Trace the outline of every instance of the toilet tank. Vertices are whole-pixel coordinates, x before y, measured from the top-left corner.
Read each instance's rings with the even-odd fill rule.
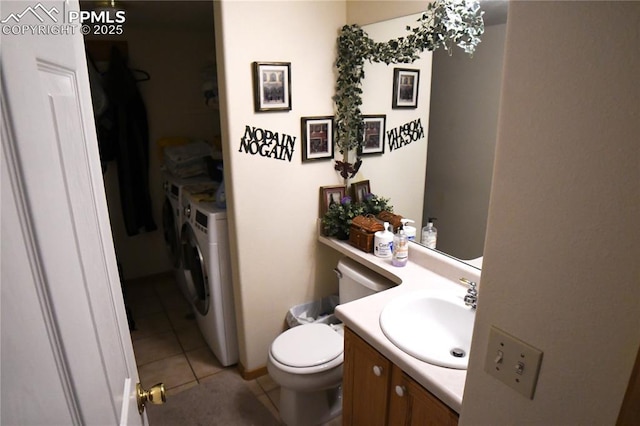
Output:
[[[346,303],[387,289],[396,285],[394,282],[376,273],[353,260],[345,257],[338,262],[336,269],[339,279],[339,304]]]

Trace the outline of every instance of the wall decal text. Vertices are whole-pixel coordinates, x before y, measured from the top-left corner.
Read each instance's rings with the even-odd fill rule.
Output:
[[[415,120],[407,123],[387,131],[387,139],[389,142],[389,147],[390,151],[400,148],[425,137],[424,134],[424,129],[419,118]]]
[[[285,134],[246,125],[244,136],[241,138],[239,152],[244,152],[253,155],[257,154],[261,156],[281,160],[287,160],[291,162],[293,155],[296,137]]]

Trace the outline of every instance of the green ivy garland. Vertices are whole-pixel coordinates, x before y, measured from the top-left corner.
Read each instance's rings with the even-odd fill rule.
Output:
[[[364,75],[363,68],[365,61],[389,64],[394,63],[413,63],[424,50],[432,51],[438,48],[443,48],[451,53],[455,44],[471,55],[480,41],[479,37],[485,30],[479,2],[475,0],[439,0],[428,5],[427,10],[417,21],[419,25],[413,28],[407,25],[408,35],[384,42],[374,42],[361,27],[355,24],[342,27],[338,42],[338,57],[336,63],[338,74],[336,92],[334,99],[336,106],[335,116],[336,132],[336,143],[341,153],[355,149],[359,155],[364,138],[364,125],[360,109],[362,90],[361,86]]]

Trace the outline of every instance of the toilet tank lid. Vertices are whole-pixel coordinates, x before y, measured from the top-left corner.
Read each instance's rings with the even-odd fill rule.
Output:
[[[376,292],[382,291],[392,287],[396,286],[396,283],[364,266],[350,258],[344,257],[339,260],[337,268],[343,275],[363,285]]]
[[[294,327],[284,332],[275,339],[271,346],[271,355],[279,362],[286,365],[299,368],[320,365],[329,362],[342,354],[343,350],[343,339],[341,335],[326,324],[307,324]]]

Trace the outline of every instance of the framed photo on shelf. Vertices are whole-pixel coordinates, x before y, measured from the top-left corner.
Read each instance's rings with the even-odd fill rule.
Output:
[[[305,162],[316,160],[323,160],[332,159],[334,155],[333,120],[333,116],[325,116],[321,117],[301,117],[302,151],[302,161]]]
[[[343,185],[336,186],[324,186],[320,187],[320,217],[324,216],[328,209],[331,204],[340,203],[342,198],[346,195],[346,187]]]
[[[278,111],[287,111],[291,110],[291,64],[283,62],[253,62],[254,103],[255,112]]]
[[[418,98],[419,75],[420,71],[416,69],[394,68],[393,87],[392,109],[410,108],[414,109],[417,108]]]
[[[359,153],[362,155],[375,154],[380,154],[384,153],[385,125],[386,119],[386,115],[363,115],[364,129],[364,142]]]
[[[351,187],[352,191],[353,201],[357,203],[360,202],[364,202],[365,196],[371,192],[370,185],[370,180],[363,180],[363,181],[352,183]]]

